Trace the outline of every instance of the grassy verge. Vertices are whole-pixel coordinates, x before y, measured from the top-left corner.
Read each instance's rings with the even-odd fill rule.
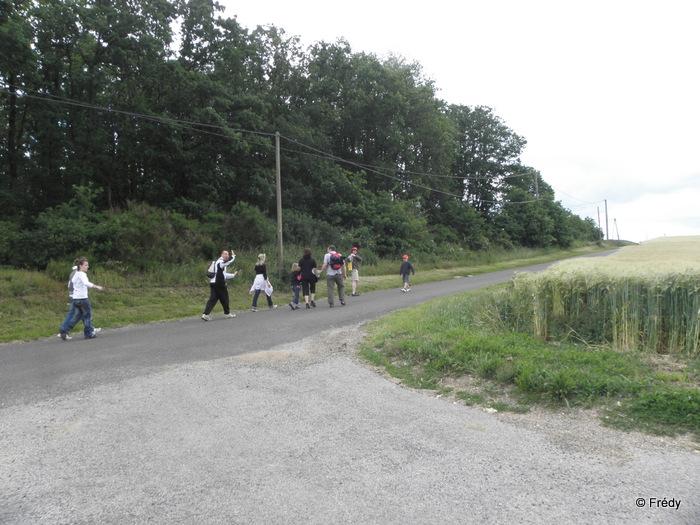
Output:
[[[106,287],[104,292],[90,291],[95,326],[107,328],[187,318],[201,315],[209,295],[209,288],[203,274],[206,262],[172,266],[164,265],[151,272],[131,273],[114,263],[103,264],[99,261],[91,261],[90,281]],[[66,264],[53,263],[43,272],[9,269],[0,269],[0,343],[25,341],[48,337],[56,333],[69,307],[69,302],[64,281],[70,271]],[[413,260],[417,273],[411,280],[413,285],[448,279],[458,275],[476,274],[557,260],[609,248],[591,245],[567,251],[538,251],[532,250],[472,255],[470,259],[430,260]],[[251,296],[247,295],[254,277],[253,269],[257,252],[239,252],[234,266],[240,272],[229,284],[232,311],[247,311],[251,305]],[[362,265],[360,291],[364,293],[400,286],[401,282],[397,272],[401,261],[378,261],[374,264]],[[277,304],[285,305],[292,297],[287,281],[270,276],[275,290],[273,298]],[[317,300],[323,300],[326,294],[324,285],[317,287]],[[273,261],[268,264],[268,268],[275,268],[277,264]]]
[[[700,441],[700,361],[631,351],[624,352],[573,344],[551,344],[530,335],[508,331],[499,320],[492,290],[479,290],[437,300],[389,315],[370,324],[361,355],[371,363],[381,367],[409,387],[433,389],[440,394],[449,394],[467,404],[493,407],[499,410],[525,411],[534,403],[556,408],[579,406],[604,408],[605,423],[617,427],[667,435],[690,433]],[[469,378],[471,388],[462,390],[447,385],[460,376]]]

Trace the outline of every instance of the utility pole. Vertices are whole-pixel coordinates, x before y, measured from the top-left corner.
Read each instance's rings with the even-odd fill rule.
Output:
[[[279,249],[278,278],[283,279],[284,264],[283,255],[283,241],[282,218],[281,187],[281,172],[280,149],[280,135],[277,131],[275,135],[276,141],[276,186],[277,208],[278,241]]]
[[[538,172],[534,172],[534,185],[536,200],[539,200],[538,179]]]
[[[598,205],[597,207],[598,221],[599,239],[599,243],[603,244],[602,243],[602,232],[600,214],[600,209]]]
[[[606,230],[606,240],[610,240],[609,238],[608,221],[607,199],[604,200],[605,206],[605,210]]]

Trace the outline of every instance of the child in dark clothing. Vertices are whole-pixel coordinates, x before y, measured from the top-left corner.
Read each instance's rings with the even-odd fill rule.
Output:
[[[301,271],[300,267],[298,263],[293,263],[291,268],[290,279],[290,285],[292,290],[294,294],[294,298],[289,304],[292,310],[299,309],[299,295],[301,288]]]
[[[410,292],[409,281],[410,274],[415,275],[415,271],[412,265],[408,260],[408,255],[403,255],[403,261],[401,265],[399,274],[402,276],[403,282],[403,286],[401,289],[402,292]]]

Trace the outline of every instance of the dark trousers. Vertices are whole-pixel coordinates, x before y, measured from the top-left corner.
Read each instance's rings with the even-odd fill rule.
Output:
[[[315,294],[316,290],[316,280],[315,278],[312,280],[303,280],[301,281],[302,289],[303,296],[308,296],[309,292]]]
[[[210,298],[206,304],[204,314],[207,315],[211,312],[218,301],[220,301],[224,310],[224,314],[229,314],[229,296],[227,288],[225,285],[210,284]]]
[[[271,298],[271,297],[266,294],[265,294],[263,290],[257,289],[254,294],[253,299],[252,306],[253,308],[257,308],[257,304],[258,298],[261,292],[262,292],[265,297],[266,297],[268,304],[269,308],[273,306],[273,302]]]

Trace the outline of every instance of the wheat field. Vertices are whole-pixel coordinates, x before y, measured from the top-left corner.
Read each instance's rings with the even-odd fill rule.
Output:
[[[628,246],[607,257],[563,261],[538,274],[517,273],[504,291],[503,318],[516,328],[530,330],[543,339],[575,340],[590,345],[608,345],[621,350],[632,349],[697,356],[700,348],[700,236],[687,237],[664,237],[633,246]]]

